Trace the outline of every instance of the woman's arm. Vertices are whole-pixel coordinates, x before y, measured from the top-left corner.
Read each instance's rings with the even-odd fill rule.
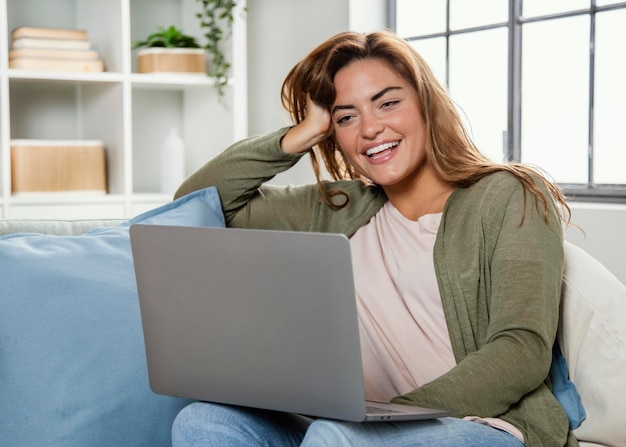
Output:
[[[280,139],[287,133],[288,129],[284,128],[269,134],[248,138],[235,143],[209,161],[185,180],[175,193],[174,199],[203,188],[214,186],[219,190],[224,211],[232,211],[242,206],[257,189],[264,183],[272,179],[275,175],[288,169],[299,160],[300,156],[283,153],[280,148]]]
[[[300,124],[265,135],[246,139],[236,143],[207,163],[183,182],[175,194],[177,198],[199,189],[214,185],[218,189],[227,223],[231,226],[266,228],[307,229],[308,217],[311,213],[313,205],[319,200],[317,189],[311,186],[297,187],[276,187],[262,186],[276,175],[290,168],[314,145],[327,136],[330,128],[330,114],[310,100],[307,106],[307,116]]]
[[[173,196],[177,198],[203,188],[214,186],[218,189],[226,221],[228,226],[243,227],[270,228],[273,222],[288,229],[300,229],[293,226],[306,223],[306,217],[310,211],[306,208],[309,202],[303,198],[289,206],[290,197],[294,195],[293,188],[262,186],[276,175],[290,168],[301,158],[300,154],[287,154],[280,149],[280,140],[289,130],[285,128],[266,135],[245,139],[234,144],[209,161],[184,181]],[[281,221],[288,217],[281,208],[291,209],[296,217],[291,224]]]

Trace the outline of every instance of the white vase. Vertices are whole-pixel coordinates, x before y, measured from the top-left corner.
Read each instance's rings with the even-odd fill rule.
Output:
[[[178,132],[177,128],[173,127],[161,145],[160,152],[160,170],[161,174],[160,183],[160,189],[162,193],[171,194],[175,192],[178,187],[184,180],[186,176],[185,167],[185,145]]]

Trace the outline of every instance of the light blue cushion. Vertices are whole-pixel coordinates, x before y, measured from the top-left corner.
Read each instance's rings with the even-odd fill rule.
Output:
[[[586,413],[579,394],[574,383],[570,380],[568,366],[557,342],[553,347],[553,358],[549,374],[552,387],[552,391],[557,400],[563,408],[568,418],[570,429],[575,429],[579,427],[586,418]]]
[[[225,226],[217,191],[210,188],[196,192],[116,226],[99,228],[81,236],[58,236],[27,234],[10,235],[0,239],[0,445],[10,446],[170,446],[170,427],[175,416],[189,401],[155,394],[149,389],[142,332],[128,230],[131,223],[194,226]]]

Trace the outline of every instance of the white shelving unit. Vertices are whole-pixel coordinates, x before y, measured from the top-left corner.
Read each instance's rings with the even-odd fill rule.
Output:
[[[47,219],[108,218],[128,218],[171,200],[170,196],[159,193],[159,147],[172,127],[177,127],[185,143],[186,167],[189,174],[234,141],[247,136],[246,45],[245,18],[242,13],[236,15],[232,36],[227,44],[232,65],[230,82],[223,99],[219,99],[209,75],[161,75],[136,73],[136,51],[131,50],[132,41],[143,39],[159,27],[174,25],[204,41],[196,14],[200,7],[198,0],[0,0],[0,218],[43,218]],[[102,140],[106,149],[108,194],[41,193],[13,194],[11,190],[10,143],[12,139]],[[24,25],[85,29],[93,46],[105,61],[105,73],[94,73],[32,71],[8,69],[8,50],[11,43],[11,29]]]

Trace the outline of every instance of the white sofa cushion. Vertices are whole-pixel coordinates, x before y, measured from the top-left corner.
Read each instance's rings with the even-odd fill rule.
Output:
[[[600,263],[578,246],[565,242],[565,266],[562,295],[560,330],[558,336],[560,345],[569,369],[570,378],[580,395],[588,418],[573,432],[583,445],[626,446],[626,426],[624,419],[626,412],[626,287]]]

